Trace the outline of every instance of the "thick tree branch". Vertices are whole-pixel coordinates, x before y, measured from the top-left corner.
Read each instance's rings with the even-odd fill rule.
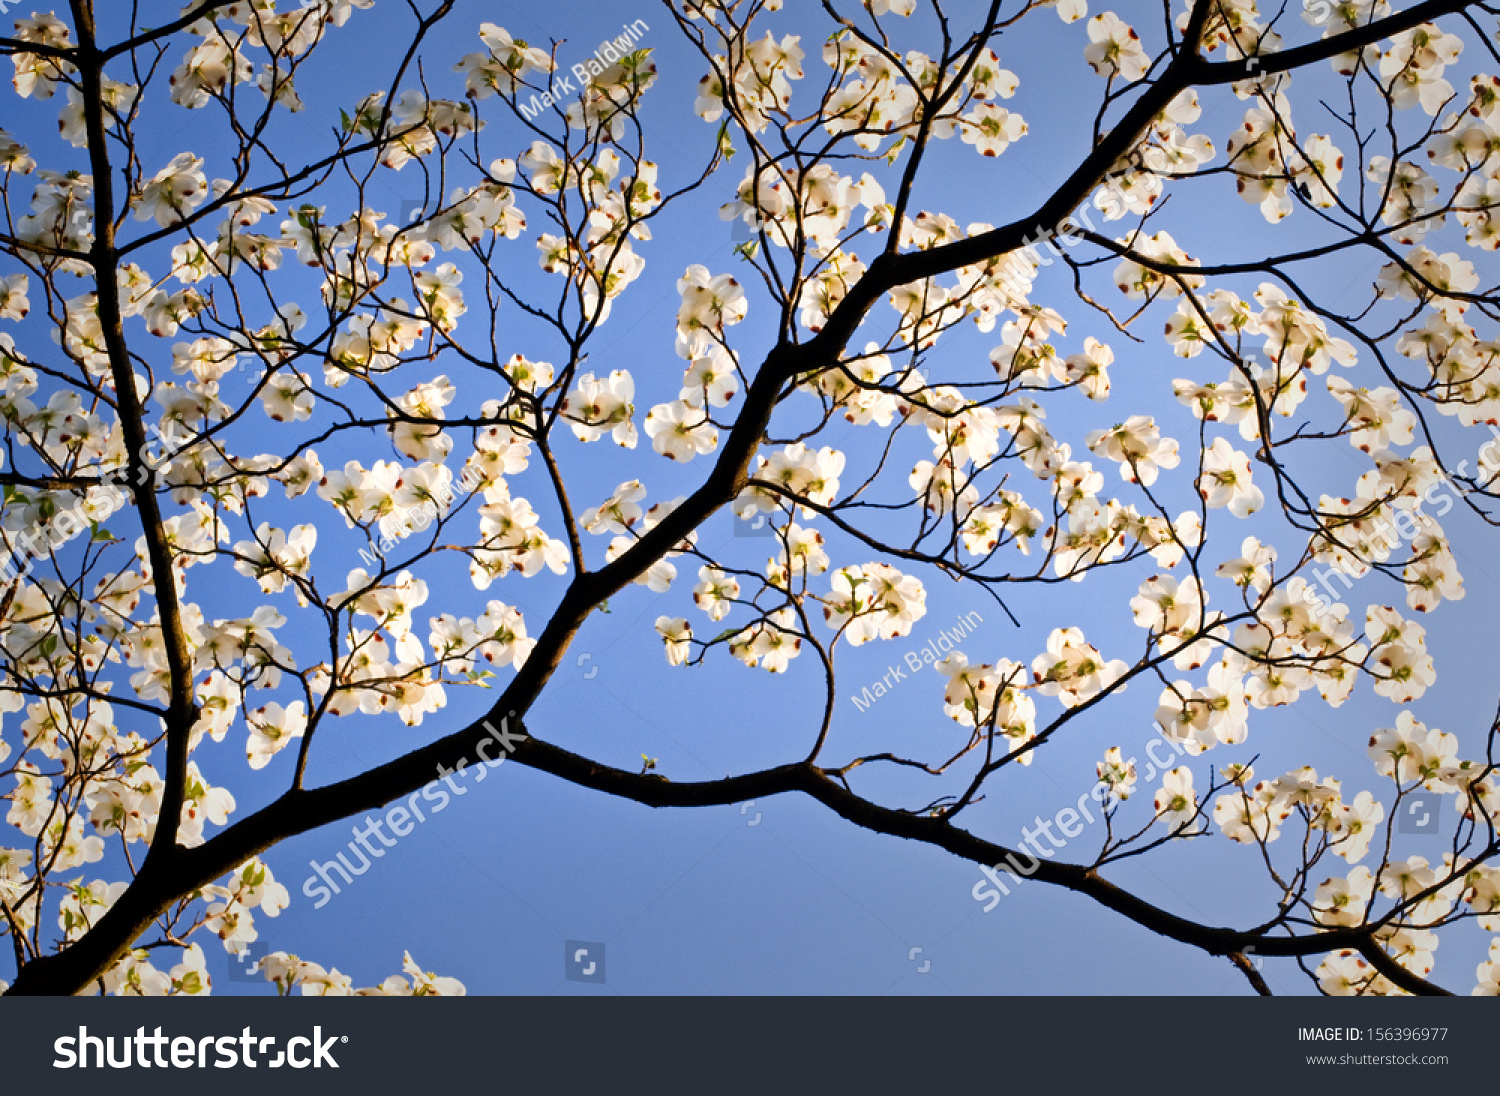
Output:
[[[170,678],[170,702],[167,717],[167,754],[160,817],[147,860],[170,858],[174,852],[186,786],[190,730],[198,715],[193,697],[192,664],[175,577],[174,561],[155,491],[156,471],[148,464],[144,415],[125,338],[118,286],[114,272],[119,264],[114,241],[115,210],[112,171],[107,149],[102,83],[104,56],[96,47],[92,0],[70,0],[79,41],[78,56],[89,157],[94,186],[96,236],[89,258],[95,272],[99,320],[110,362],[111,377],[117,394],[120,424],[128,453],[129,478],[146,542]]]
[[[1240,952],[1233,952],[1228,956],[1234,966],[1242,972],[1258,994],[1262,996],[1274,996],[1263,977],[1244,953]]]
[[[1430,982],[1405,968],[1395,961],[1374,938],[1366,934],[1354,944],[1356,949],[1378,972],[1400,988],[1418,996],[1455,996],[1451,992]]]
[[[1251,59],[1255,68],[1244,62],[1205,62],[1197,52],[1198,38],[1187,39],[1159,78],[1146,88],[1107,135],[1040,207],[1028,216],[985,232],[927,250],[880,257],[834,312],[815,342],[843,346],[875,300],[895,287],[956,270],[1015,251],[1060,226],[1134,146],[1152,122],[1178,94],[1191,87],[1231,83],[1265,73],[1285,71],[1323,61],[1472,5],[1472,0],[1430,0],[1415,7],[1351,31],[1295,49]]]
[[[463,731],[345,781],[308,791],[291,791],[258,812],[239,821],[202,846],[182,851],[172,865],[147,863],[133,885],[81,941],[65,951],[28,963],[8,992],[16,995],[76,992],[104,972],[117,955],[107,941],[135,938],[180,895],[209,883],[285,839],[361,812],[377,809],[436,780],[440,771],[477,763],[476,745],[492,733],[483,719]],[[845,819],[872,831],[932,845],[980,865],[998,865],[1018,852],[951,825],[945,818],[884,807],[851,793],[815,765],[796,763],[714,781],[680,783],[605,765],[529,736],[516,743],[508,759],[582,786],[654,807],[707,807],[797,791],[819,801]],[[1315,955],[1346,948],[1379,951],[1390,967],[1371,957],[1378,970],[1403,988],[1426,994],[1446,993],[1397,966],[1371,938],[1379,924],[1325,930],[1302,936],[1269,936],[1264,929],[1241,930],[1200,924],[1158,907],[1102,878],[1092,867],[1041,859],[1032,878],[1082,894],[1157,934],[1215,955],[1232,956],[1252,948],[1256,955],[1278,957]],[[510,721],[501,733],[525,733],[518,722]]]

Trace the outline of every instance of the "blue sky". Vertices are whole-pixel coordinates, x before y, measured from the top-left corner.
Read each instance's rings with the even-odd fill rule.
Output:
[[[1079,896],[1037,883],[1021,884],[988,915],[970,894],[979,869],[940,850],[864,831],[797,795],[701,810],[652,810],[506,764],[405,837],[350,887],[318,911],[300,889],[310,864],[344,850],[352,819],[286,841],[264,857],[293,895],[290,909],[259,924],[262,940],[371,984],[396,970],[407,948],[424,968],[460,977],[472,993],[1244,994],[1250,987],[1229,964],[1160,938]],[[603,762],[634,770],[645,753],[674,781],[714,779],[802,757],[816,734],[823,682],[809,654],[776,677],[720,657],[703,669],[669,669],[651,625],[658,615],[697,617],[689,596],[696,568],[679,560],[679,581],[663,596],[633,585],[587,622],[527,723],[539,737]],[[1078,624],[1107,657],[1135,661],[1144,643],[1127,606],[1137,584],[1157,571],[1149,559],[1070,583],[1015,588],[1006,598],[1019,627],[975,589],[926,572],[927,613],[908,638],[839,651],[837,713],[824,755],[831,763],[889,748],[946,757],[968,736],[941,712],[943,677],[924,668],[863,712],[850,697],[970,611],[984,618],[962,647],[972,661],[1032,661],[1053,627]],[[958,220],[1003,223],[1038,204],[1085,153],[1102,82],[1083,61],[1084,23],[1066,26],[1044,10],[995,46],[1021,87],[1007,106],[1025,115],[1030,134],[994,162],[955,141],[937,146],[912,203]],[[690,111],[702,65],[657,4],[460,3],[423,49],[433,95],[459,94],[452,63],[478,47],[477,23],[491,20],[536,44],[566,38],[558,56],[567,65],[639,18],[661,75],[643,114],[664,191],[681,184],[711,150],[715,130]],[[743,156],[654,224],[643,275],[590,346],[588,369],[632,371],[639,412],[676,394],[682,364],[672,352],[677,277],[693,262],[749,280],[717,211],[742,176]],[[1222,380],[1223,366],[1175,359],[1159,334],[1168,309],[1158,306],[1133,326],[1145,342],[1131,344],[1072,296],[1068,274],[1054,265],[1032,295],[1072,321],[1059,347],[1072,354],[1091,333],[1115,349],[1114,394],[1101,406],[1076,393],[1048,401],[1049,424],[1079,452],[1083,434],[1144,412],[1190,447],[1196,423],[1169,393],[1174,376]],[[1010,845],[1037,814],[1048,818],[1086,792],[1106,747],[1144,757],[1159,689],[1145,680],[1073,724],[1027,768],[1008,768],[965,816],[967,828]],[[1448,516],[1468,595],[1421,619],[1440,678],[1413,713],[1478,749],[1492,717],[1497,565],[1473,547],[1482,524]],[[1307,763],[1357,789],[1389,793],[1363,752],[1368,732],[1394,723],[1397,708],[1364,684],[1336,711],[1313,696],[1289,709],[1252,712],[1250,741],[1189,762],[1202,788],[1209,768],[1258,755],[1263,777]],[[1239,927],[1267,919],[1275,901],[1253,852],[1214,836],[1111,867],[1108,878],[1179,915]],[[381,0],[336,34],[299,86],[307,112],[280,122],[280,141],[304,156],[319,148],[342,109],[384,84],[411,19],[393,0]],[[1220,178],[1184,186],[1162,222],[1191,255],[1226,263],[1305,245],[1314,227],[1273,229]],[[450,689],[450,707],[414,729],[392,718],[346,717],[321,731],[308,781],[333,781],[400,754],[482,713],[492,695]],[[676,466],[652,452],[645,438],[634,452],[564,440],[558,454],[576,506],[598,505],[620,481],[641,477],[653,502],[689,492],[709,465]],[[462,565],[424,566],[432,595],[420,616],[473,613],[489,597],[522,606],[535,635],[566,579],[509,577],[477,596]],[[243,723],[194,758],[235,792],[241,815],[270,799],[291,773],[291,750],[253,777],[243,767]],[[223,154],[212,116],[157,102],[138,146],[148,172],[184,150]],[[265,508],[277,524],[316,520],[325,589],[359,563],[352,537],[311,494]],[[1344,442],[1329,442],[1296,463],[1314,493],[1348,494],[1368,462]],[[945,338],[928,362],[931,376],[977,377],[998,338],[966,327]],[[1218,510],[1210,523],[1211,559],[1230,559],[1251,532],[1296,555],[1278,514],[1237,521]],[[1363,300],[1377,267],[1363,257],[1323,263],[1308,280],[1334,308]],[[879,803],[917,805],[953,787],[868,765],[853,786]],[[226,567],[224,580],[189,588],[211,618],[244,613],[265,598]],[[513,309],[500,315],[502,353],[554,361],[565,351]],[[736,536],[727,511],[700,530],[700,546],[758,567],[770,543]],[[1480,956],[1474,931],[1447,936],[1434,975],[1462,993]],[[564,940],[605,943],[609,978],[603,987],[564,979]],[[802,0],[767,22],[778,34],[803,32],[811,90],[823,73],[815,54],[825,30]],[[758,361],[774,335],[767,298],[752,290],[749,317],[732,335],[744,360]],[[1226,89],[1205,93],[1198,123],[1219,150],[1246,106]],[[420,192],[416,168],[380,173],[370,204],[391,212]],[[530,141],[488,101],[485,158],[516,155]],[[9,99],[7,128],[45,135],[58,105]],[[518,285],[550,289],[536,265],[531,232],[508,246]],[[1309,131],[1326,132],[1314,89],[1332,76],[1323,65],[1293,90]],[[1378,575],[1361,581],[1347,602],[1400,604],[1401,591]],[[511,488],[533,499],[554,535],[537,462]],[[325,467],[392,457],[363,442],[346,455],[319,445]],[[81,152],[38,138],[33,151],[44,167],[81,162]],[[862,453],[872,437],[839,423],[820,442]],[[1308,991],[1295,967],[1271,964],[1265,974],[1279,993]],[[1176,510],[1191,505],[1191,474],[1163,474]],[[1120,4],[1114,10],[1160,35],[1155,6]],[[931,47],[933,27],[919,18],[896,28],[913,47]],[[463,385],[463,369],[444,364],[467,407],[498,394]],[[1434,838],[1400,836],[1396,852],[1441,855]],[[171,343],[143,335],[132,336],[162,369]],[[1441,421],[1456,454],[1471,457],[1487,433],[1461,439]],[[831,536],[836,565],[865,562],[858,549]],[[1111,495],[1133,500],[1111,464],[1098,459]],[[290,591],[270,598],[289,617],[287,643],[299,620]],[[967,25],[981,5],[953,4],[954,23]],[[1210,606],[1228,606],[1232,588],[1215,581]],[[1150,787],[1123,812],[1143,822]],[[215,992],[270,992],[224,979]],[[1248,298],[1260,279],[1221,282]],[[1327,415],[1332,399],[1315,388],[1308,403]],[[1039,720],[1057,715],[1057,701],[1038,697]],[[246,447],[261,428],[257,410],[246,421]],[[593,538],[589,558],[601,563],[606,538]],[[1101,297],[1106,287],[1111,261],[1094,274]],[[879,303],[871,322],[886,326],[891,310]],[[926,440],[899,451],[926,457]]]

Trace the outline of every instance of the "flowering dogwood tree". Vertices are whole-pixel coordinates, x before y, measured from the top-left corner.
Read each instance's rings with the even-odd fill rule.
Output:
[[[801,792],[854,823],[1071,890],[1179,943],[1230,959],[1268,993],[1248,954],[1295,958],[1327,994],[1433,994],[1474,987],[1457,953],[1447,979],[1431,979],[1439,940],[1500,932],[1495,720],[1431,729],[1409,708],[1438,682],[1420,618],[1464,593],[1436,495],[1482,530],[1500,496],[1486,425],[1500,421],[1500,68],[1493,5],[1462,0],[1257,7],[1255,0],[1198,0],[1091,13],[1085,0],[839,2],[783,12],[781,0],[686,0],[653,10],[699,57],[697,166],[659,171],[644,114],[659,78],[652,49],[610,46],[561,91],[559,51],[483,22],[467,55],[436,57],[428,39],[454,4],[373,13],[371,0],[204,0],[163,23],[73,0],[67,11],[32,13],[1,41],[19,99],[51,101],[59,134],[0,133],[4,194],[0,412],[5,418],[0,773],[9,809],[0,836],[0,907],[14,993],[207,993],[204,946],[240,951],[290,899],[260,856],[284,839],[410,795],[471,758],[504,720],[511,761],[645,805],[691,807]],[[681,674],[726,664],[823,681],[799,750],[725,779],[687,783],[572,753],[528,716],[591,613],[655,593],[665,610],[645,632]],[[929,674],[932,727],[911,727],[903,752],[859,753],[831,733],[838,656],[913,633],[934,576],[1035,615],[1059,582],[1101,581],[1135,563],[1154,571],[1133,596],[1056,626],[1040,652],[977,639]],[[1102,716],[1126,686],[1160,694],[1157,723],[1184,759],[1147,787],[1117,746],[1096,754],[1105,838],[1088,854],[1038,858],[982,831],[985,796],[1023,794],[1032,757]],[[734,262],[689,261],[677,282],[676,333],[604,375],[586,357],[652,261],[652,233],[727,175],[737,195],[721,215],[744,226]],[[1073,157],[1043,201],[1023,208],[989,183],[995,159],[1028,155],[1027,92],[1004,58],[1060,18],[1097,80],[1075,94]],[[1268,905],[1220,928],[1110,882],[1115,863],[1184,842],[1252,860],[1267,877]],[[1387,725],[1348,726],[1362,770],[1323,776],[1255,736],[1269,708],[1342,704],[1358,689],[1389,701]],[[343,103],[304,102],[297,89],[356,19],[407,20],[386,67]],[[332,784],[304,783],[313,752],[366,721],[400,721],[421,738],[408,754]],[[1444,852],[1433,860],[1393,857],[1390,818],[1418,791],[1444,796]],[[918,203],[934,171],[973,177],[988,220],[969,224]],[[340,972],[278,951],[261,968],[285,992],[356,993]],[[1174,210],[1257,206],[1265,230],[1230,242]],[[403,973],[360,993],[462,993],[406,956]],[[709,553],[697,535],[710,520],[767,523],[771,534]],[[923,781],[911,802],[881,799],[865,779],[885,768]],[[273,788],[262,809],[240,813],[223,777],[244,745],[235,787]],[[442,605],[428,581],[457,567],[480,596]],[[408,215],[370,193],[397,174],[423,198]],[[702,473],[674,498],[649,486],[670,460]],[[1195,131],[1208,98],[1238,103],[1228,132]],[[506,344],[520,320],[549,333],[547,356]],[[993,345],[987,357],[945,351],[971,323]],[[1130,649],[1097,638],[1109,613],[1140,631]],[[1326,266],[1362,270],[1355,290],[1322,294]],[[581,467],[608,469],[614,491],[579,497]],[[1338,481],[1322,455],[1351,448],[1363,473]],[[1498,940],[1472,992],[1500,992]],[[157,160],[142,149],[148,127],[182,146]],[[446,711],[460,695],[486,702],[472,721]],[[1228,256],[1188,255],[1178,238],[1224,247]]]

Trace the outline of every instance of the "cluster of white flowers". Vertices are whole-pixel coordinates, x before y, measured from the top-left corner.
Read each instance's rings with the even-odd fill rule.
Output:
[[[1087,643],[1081,630],[1075,627],[1055,628],[1049,636],[1046,650],[1032,661],[1032,675],[1042,695],[1056,696],[1065,707],[1071,708],[1090,700],[1106,689],[1114,686],[1125,674],[1128,668],[1122,660],[1106,660],[1095,647]]]
[[[772,673],[786,672],[791,660],[799,656],[802,640],[795,614],[790,608],[783,608],[770,613],[727,638],[730,654],[749,668],[760,667]]]
[[[1456,796],[1455,806],[1459,813],[1472,817],[1477,807],[1493,813],[1500,789],[1500,783],[1482,762],[1458,759],[1459,742],[1455,736],[1425,726],[1407,710],[1398,715],[1395,727],[1377,730],[1369,741],[1369,754],[1378,772],[1390,778],[1398,785],[1409,787],[1416,783],[1430,791]]]
[[[1402,907],[1402,912],[1375,932],[1377,942],[1403,969],[1424,978],[1432,972],[1440,937],[1432,928],[1442,923],[1461,902],[1471,907],[1481,928],[1491,932],[1500,931],[1500,919],[1493,912],[1500,908],[1500,870],[1457,858],[1448,852],[1437,865],[1420,856],[1386,862],[1376,873],[1361,865],[1344,877],[1331,877],[1318,886],[1310,905],[1317,920],[1324,925],[1347,926],[1366,923],[1381,897]],[[1407,992],[1373,969],[1353,950],[1340,950],[1328,956],[1317,969],[1320,987],[1329,995],[1403,995]],[[1474,995],[1496,995],[1496,959],[1500,944],[1492,943],[1489,962],[1479,964]]]
[[[1018,750],[1035,737],[1035,704],[1025,691],[1028,687],[1026,669],[1023,665],[1002,658],[995,663],[970,664],[963,652],[955,652],[935,667],[948,678],[943,697],[945,714],[963,727],[990,727],[1009,740],[1009,749]],[[1027,749],[1017,758],[1022,765],[1029,765],[1035,753]]]
[[[586,229],[581,235],[541,233],[536,239],[542,270],[567,277],[575,288],[584,318],[597,325],[608,320],[613,302],[645,271],[645,260],[634,250],[633,239],[650,239],[649,228],[641,222],[663,199],[656,186],[657,166],[646,160],[626,161],[611,149],[602,149],[591,163],[575,157],[566,158],[550,145],[540,140],[534,142],[515,164],[498,160],[490,169],[492,175],[508,183],[519,168],[530,189],[541,196],[576,191],[586,211]],[[523,218],[515,231],[525,227]]]
[[[453,68],[464,75],[468,94],[482,100],[498,92],[503,95],[513,94],[535,74],[547,75],[555,71],[555,63],[546,52],[512,36],[505,28],[487,22],[480,25],[480,37],[488,52],[465,55]]]
[[[1461,903],[1468,906],[1484,929],[1500,931],[1500,868],[1456,858],[1449,852],[1437,866],[1420,857],[1388,861],[1374,871],[1363,866],[1321,882],[1308,905],[1316,921],[1327,926],[1357,926],[1375,918],[1377,893],[1402,906],[1393,920],[1376,934],[1379,943],[1404,968],[1422,977],[1431,973],[1438,937],[1433,931]],[[1309,841],[1354,865],[1365,858],[1387,810],[1369,790],[1346,799],[1338,779],[1321,777],[1308,765],[1277,778],[1255,782],[1251,767],[1233,764],[1222,771],[1229,789],[1214,803],[1213,818],[1226,837],[1237,842],[1265,846],[1277,840],[1291,816],[1297,815]],[[1399,805],[1403,796],[1418,788],[1454,795],[1458,812],[1473,818],[1477,809],[1492,817],[1500,795],[1500,784],[1484,763],[1458,759],[1458,739],[1425,726],[1408,711],[1401,712],[1396,727],[1377,730],[1370,740],[1369,755],[1378,773],[1393,780]],[[1352,950],[1330,954],[1317,971],[1323,990],[1333,994],[1405,992],[1371,970]],[[1493,967],[1480,965],[1476,993],[1493,992]]]
[[[731,275],[712,275],[705,266],[693,265],[676,284],[681,300],[676,323],[676,351],[689,362],[678,399],[651,407],[644,424],[655,451],[675,461],[686,462],[717,449],[719,437],[710,409],[727,406],[737,393],[741,377],[736,354],[727,344],[725,329],[744,320],[748,306],[743,288]]]
[[[319,964],[282,951],[269,953],[257,962],[256,968],[284,997],[296,989],[303,996],[466,996],[466,989],[458,979],[423,971],[408,951],[403,955],[402,974],[392,975],[375,987],[353,989],[352,980],[336,968],[325,968]]]
[[[1270,781],[1263,780],[1250,786],[1255,774],[1251,766],[1235,765],[1222,774],[1234,788],[1216,799],[1213,818],[1226,836],[1235,842],[1269,844],[1279,838],[1282,826],[1295,811],[1300,814],[1307,830],[1321,832],[1331,851],[1352,864],[1364,858],[1386,814],[1383,806],[1369,791],[1361,791],[1350,800],[1343,799],[1340,781],[1330,777],[1320,778],[1309,765]]]
[[[853,647],[877,638],[888,640],[909,634],[913,623],[926,614],[926,592],[918,578],[903,574],[887,564],[870,563],[840,568],[831,574],[831,591],[823,600],[824,617],[829,626],[841,632]]]

